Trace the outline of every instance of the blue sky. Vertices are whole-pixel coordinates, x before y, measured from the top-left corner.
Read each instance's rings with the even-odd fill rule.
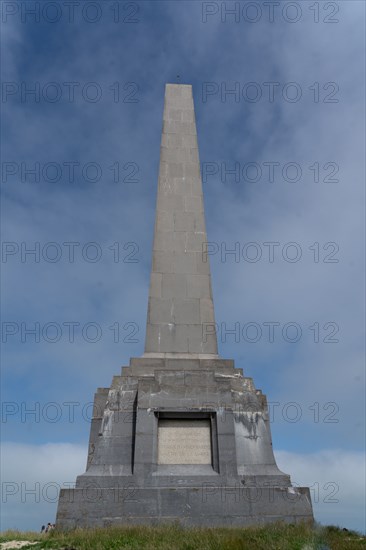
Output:
[[[35,2],[2,2],[2,224],[2,376],[3,504],[2,528],[37,529],[55,516],[55,498],[42,498],[42,486],[73,481],[85,468],[91,400],[97,387],[107,387],[129,358],[143,353],[165,82],[191,83],[193,87],[204,188],[208,240],[213,243],[210,257],[220,355],[233,359],[266,395],[273,413],[272,436],[278,464],[297,483],[313,487],[315,516],[319,521],[363,530],[364,374],[364,292],[363,287],[364,245],[364,2],[322,2],[280,2],[270,19],[269,7],[259,2],[239,2],[236,15],[226,15],[224,2],[120,2],[119,14],[113,1],[84,2],[74,8],[74,21],[63,1],[49,2],[48,12],[40,10],[38,19],[26,12]],[[224,327],[240,330],[237,339],[222,332]],[[26,494],[33,487],[39,482],[40,496]],[[269,338],[269,323],[275,323],[273,342]],[[39,249],[39,259],[25,251]],[[224,255],[233,248],[237,255]],[[26,172],[36,167],[36,176]],[[236,168],[236,177],[226,171]]]

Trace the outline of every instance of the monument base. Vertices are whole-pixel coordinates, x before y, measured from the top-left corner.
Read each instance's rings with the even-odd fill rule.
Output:
[[[213,483],[192,487],[137,488],[127,482],[124,486],[104,489],[92,486],[81,489],[67,489],[61,491],[58,514],[58,527],[63,529],[136,525],[156,525],[176,523],[184,527],[206,526],[211,527],[243,527],[251,525],[260,525],[277,521],[283,521],[287,523],[296,523],[313,520],[309,490],[308,488],[263,488],[236,486],[221,486]]]
[[[95,396],[88,460],[86,472],[77,478],[75,489],[61,490],[57,515],[57,527],[63,529],[116,525],[146,524],[150,525],[177,522],[184,526],[244,526],[282,520],[288,522],[313,521],[313,516],[309,488],[291,487],[290,477],[278,469],[273,454],[266,398],[231,360],[216,359],[132,358],[129,367],[123,367],[121,376],[114,377],[111,388],[100,388]]]

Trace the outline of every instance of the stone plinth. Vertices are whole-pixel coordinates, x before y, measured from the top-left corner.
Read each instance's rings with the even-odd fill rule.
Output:
[[[234,368],[232,361],[161,359],[153,366],[150,358],[133,358],[129,367],[123,367],[121,376],[115,376],[110,389],[100,388],[96,395],[89,447],[87,472],[77,478],[75,489],[62,490],[57,515],[57,525],[62,528],[98,525],[153,524],[176,521],[186,526],[207,525],[223,526],[259,524],[280,519],[290,522],[312,520],[312,507],[308,488],[292,488],[289,476],[279,470],[273,454],[266,398],[240,370]],[[159,441],[162,426],[185,425],[184,443],[189,446],[182,454],[181,464],[176,464],[177,454],[173,447],[181,444],[176,433],[170,442],[164,437]],[[196,435],[187,433],[191,430],[200,429],[202,437],[198,445]],[[159,459],[159,447],[162,443],[165,448]],[[193,457],[195,444],[198,449]],[[187,460],[192,455],[192,464]]]

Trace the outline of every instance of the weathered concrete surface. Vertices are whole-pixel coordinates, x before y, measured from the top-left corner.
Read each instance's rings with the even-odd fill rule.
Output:
[[[180,521],[184,526],[242,526],[282,520],[292,522],[313,519],[309,488],[292,488],[290,477],[278,469],[273,453],[266,398],[231,360],[218,358],[216,336],[206,342],[202,342],[202,323],[214,321],[209,265],[203,261],[198,248],[206,238],[191,87],[167,84],[154,246],[145,352],[144,357],[132,359],[113,380],[110,388],[99,388],[95,396],[86,472],[77,478],[75,489],[61,490],[57,515],[57,527],[64,528],[135,524],[151,524]],[[160,434],[167,426],[170,430],[176,421],[186,428],[181,442],[171,431],[167,440]]]
[[[268,523],[281,520],[291,524],[310,520],[309,511],[311,507],[309,490],[302,488],[258,488],[238,486],[224,486],[212,482],[192,487],[181,487],[141,488],[128,484],[109,489],[95,490],[92,486],[73,490],[72,495],[73,502],[70,507],[70,490],[61,490],[58,514],[58,526],[68,529],[79,527],[102,527],[137,524],[154,525],[165,523],[179,523],[186,527],[203,526],[241,527],[256,524]],[[81,509],[87,514],[80,514]],[[76,510],[79,514],[75,517]]]
[[[124,367],[122,376],[115,376],[110,389],[100,388],[96,395],[90,438],[87,471],[76,479],[76,488],[61,491],[56,524],[61,528],[84,526],[170,522],[176,520],[186,526],[205,525],[225,526],[261,523],[282,519],[288,522],[312,520],[312,507],[308,488],[291,488],[290,477],[278,469],[273,454],[266,398],[240,370],[234,368],[231,362],[224,368],[222,360],[210,360],[209,365],[193,368],[194,363],[187,361],[187,369],[183,368],[185,361],[166,358],[155,369],[150,365],[146,371],[146,358],[134,358],[130,367]],[[191,425],[195,420],[210,422],[211,452],[211,464],[159,464],[159,421],[189,419]]]

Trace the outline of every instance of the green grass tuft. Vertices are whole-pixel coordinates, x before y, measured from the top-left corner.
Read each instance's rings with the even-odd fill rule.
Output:
[[[178,525],[154,527],[134,526],[129,527],[96,529],[77,529],[67,532],[53,531],[45,535],[30,532],[8,531],[0,534],[0,542],[16,540],[38,541],[37,544],[23,548],[37,550],[43,549],[58,550],[253,550],[357,550],[366,547],[366,538],[354,531],[346,531],[334,526],[323,527],[306,524],[291,525],[282,523],[276,523],[260,527],[236,528],[206,528],[184,529]]]

